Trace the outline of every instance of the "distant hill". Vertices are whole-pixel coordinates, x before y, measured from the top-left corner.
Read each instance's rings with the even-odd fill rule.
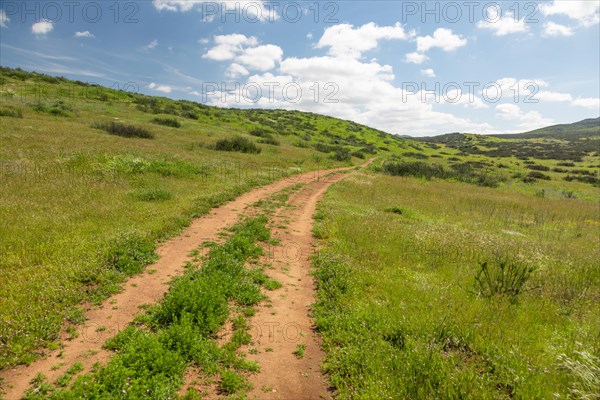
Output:
[[[523,133],[515,134],[483,135],[463,133],[453,133],[432,137],[414,138],[419,141],[432,144],[442,144],[461,151],[465,154],[478,154],[496,157],[511,157],[524,158],[533,157],[543,159],[554,159],[580,161],[586,155],[600,152],[600,118],[593,118],[570,124],[563,124],[551,126]]]
[[[550,135],[555,136],[573,135],[580,136],[600,135],[600,117],[598,118],[592,118],[569,124],[560,124],[546,127],[519,134],[510,134],[492,135],[490,136],[501,138],[535,138],[546,137]]]

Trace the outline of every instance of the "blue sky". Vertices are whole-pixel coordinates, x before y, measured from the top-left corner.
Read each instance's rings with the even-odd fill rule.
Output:
[[[552,124],[572,122],[600,115],[600,42],[599,22],[600,0],[555,0],[540,2],[459,2],[386,1],[292,2],[234,1],[219,2],[158,0],[139,2],[26,2],[0,1],[0,64],[177,99],[186,99],[223,107],[252,107],[298,109],[349,119],[393,133],[421,136],[459,131],[481,133],[519,132]]]

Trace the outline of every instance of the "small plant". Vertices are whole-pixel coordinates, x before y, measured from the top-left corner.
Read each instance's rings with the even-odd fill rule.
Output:
[[[172,193],[168,190],[156,188],[150,188],[148,189],[140,189],[130,192],[130,194],[135,200],[142,201],[150,202],[157,201],[166,201],[172,199]]]
[[[292,353],[297,359],[301,359],[304,357],[306,346],[305,344],[299,344],[296,349]]]
[[[572,357],[562,354],[558,356],[559,368],[568,371],[571,376],[571,383],[569,388],[572,398],[581,399],[598,399],[598,388],[600,388],[600,359],[587,351],[576,351]]]
[[[484,298],[501,297],[507,297],[513,302],[518,295],[524,291],[525,285],[534,271],[534,268],[520,263],[507,260],[502,260],[491,263],[487,261],[479,263],[479,270],[475,277],[475,292],[480,296]]]
[[[166,118],[157,117],[152,120],[152,122],[159,125],[171,127],[175,128],[179,128],[181,127],[181,123],[175,118],[171,118],[165,117]]]
[[[250,383],[246,379],[246,378],[233,371],[229,370],[226,370],[221,373],[221,381],[219,387],[220,391],[226,394],[232,394],[244,389],[250,389]]]
[[[110,122],[99,122],[92,124],[92,128],[103,130],[113,135],[129,138],[138,138],[151,139],[155,137],[150,131],[145,128],[135,126],[117,122],[112,121]]]

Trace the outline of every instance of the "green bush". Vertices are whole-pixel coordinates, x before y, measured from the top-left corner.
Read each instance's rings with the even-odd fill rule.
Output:
[[[136,234],[125,234],[114,239],[112,244],[109,249],[105,258],[107,264],[111,267],[120,272],[130,275],[140,272],[145,265],[155,262],[158,258],[155,252],[156,247],[153,241],[145,237],[140,236]]]
[[[110,122],[99,122],[92,124],[92,128],[104,130],[110,134],[128,138],[140,138],[151,139],[155,137],[150,131],[145,128],[135,126],[117,122],[112,121]]]
[[[222,372],[221,377],[221,381],[219,387],[220,391],[225,394],[233,394],[242,389],[247,389],[251,387],[249,383],[246,378],[231,370],[227,370]]]
[[[337,161],[343,162],[344,161],[350,161],[351,159],[351,155],[350,151],[346,148],[342,147],[337,147],[334,151],[331,157],[333,159]]]
[[[221,151],[225,151],[247,153],[258,154],[261,152],[261,148],[251,141],[246,138],[239,136],[229,139],[222,139],[218,141],[215,145],[215,150]]]
[[[181,123],[175,118],[171,118],[165,117],[166,118],[157,117],[152,120],[152,122],[156,124],[175,128],[179,128],[181,127]]]
[[[21,110],[20,109],[16,109],[12,107],[2,107],[4,108],[0,108],[0,117],[8,117],[19,118],[23,118],[23,114]]]
[[[280,145],[280,142],[276,139],[272,137],[268,138],[263,138],[258,140],[258,143],[271,145],[278,146]]]
[[[66,117],[70,116],[73,110],[72,106],[61,100],[50,104],[43,102],[39,102],[30,105],[33,110],[38,112],[45,113],[53,115]]]

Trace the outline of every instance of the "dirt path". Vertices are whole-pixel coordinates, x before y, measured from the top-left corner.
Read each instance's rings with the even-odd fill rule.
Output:
[[[281,289],[268,293],[271,301],[261,306],[251,321],[251,333],[253,337],[253,344],[244,350],[255,347],[254,355],[250,354],[247,358],[257,361],[261,368],[260,373],[249,378],[254,388],[248,397],[252,399],[315,399],[331,397],[326,380],[321,374],[320,362],[323,358],[319,337],[314,331],[314,322],[311,316],[311,306],[315,300],[315,280],[310,273],[311,265],[310,256],[315,253],[314,242],[311,231],[317,202],[322,196],[331,184],[343,178],[345,174],[337,173],[321,181],[311,183],[290,198],[288,204],[293,207],[282,207],[273,220],[273,235],[282,242],[272,249],[271,261],[275,269],[266,270],[266,273],[283,284]]]
[[[189,259],[188,253],[206,240],[214,240],[220,230],[235,223],[241,210],[245,207],[267,196],[299,182],[307,183],[319,180],[330,171],[311,172],[287,178],[251,191],[197,219],[180,235],[161,244],[157,251],[160,256],[159,262],[147,267],[146,272],[129,279],[125,284],[122,292],[108,299],[99,307],[86,311],[87,322],[77,327],[78,337],[71,340],[64,340],[64,349],[50,352],[46,358],[40,359],[30,365],[0,372],[0,376],[3,380],[4,395],[7,400],[16,400],[22,396],[37,373],[42,372],[48,377],[48,381],[52,382],[61,375],[75,362],[81,362],[87,372],[95,362],[104,363],[112,353],[102,349],[102,344],[126,326],[140,310],[140,306],[157,303],[169,289],[168,282],[173,277],[183,273],[182,265]],[[312,280],[301,270],[308,268],[306,263],[299,263],[297,271],[291,272],[302,286],[302,292],[306,289],[309,294],[306,298],[300,297],[296,300],[298,308],[291,318],[303,322],[302,329],[308,336],[311,332],[306,307],[310,304],[312,297]],[[311,204],[303,205],[304,214],[299,216],[300,220],[292,229],[300,231],[298,242],[309,247],[311,211],[318,196],[316,191],[307,201]],[[320,357],[316,343],[307,344],[306,355],[302,362],[302,370],[306,370],[308,362],[316,374]],[[278,366],[270,360],[265,358],[263,371],[271,371]],[[314,389],[298,383],[297,390],[305,389],[314,394]],[[317,186],[323,191],[327,188],[322,180]],[[280,316],[286,315],[286,311],[282,307]],[[296,299],[295,294],[286,300]],[[282,347],[281,351],[287,351],[288,347]],[[284,378],[291,381],[292,376]],[[275,378],[279,382],[285,381]]]

